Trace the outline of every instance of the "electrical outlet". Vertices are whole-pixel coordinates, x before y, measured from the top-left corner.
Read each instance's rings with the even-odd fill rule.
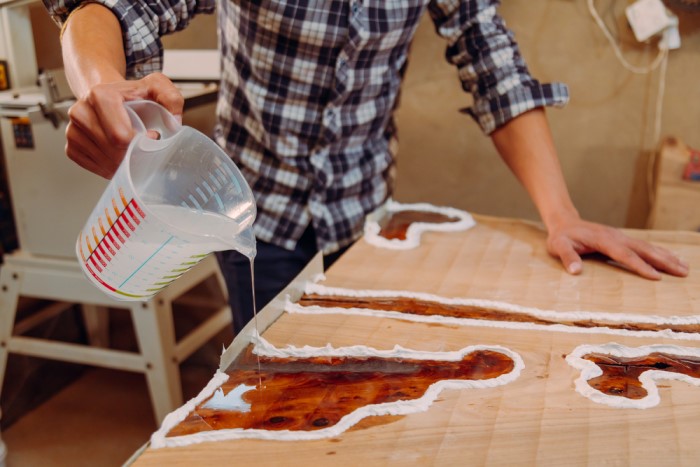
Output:
[[[633,4],[628,6],[625,11],[629,23],[634,33],[635,37],[639,42],[643,42],[660,33],[673,24],[672,18],[667,14],[665,6],[661,0],[639,0]]]

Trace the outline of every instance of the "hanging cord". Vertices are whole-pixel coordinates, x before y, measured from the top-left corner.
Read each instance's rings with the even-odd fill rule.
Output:
[[[594,4],[594,0],[586,0],[590,14],[598,25],[612,47],[616,56],[625,69],[635,74],[648,74],[654,71],[661,65],[654,118],[652,149],[649,155],[647,165],[646,178],[649,208],[653,208],[655,199],[654,184],[654,171],[656,160],[656,154],[659,148],[661,133],[663,102],[665,92],[669,50],[668,45],[664,39],[661,39],[658,44],[659,52],[652,62],[648,65],[644,67],[636,66],[629,63],[625,58],[615,39],[598,13]]]
[[[641,67],[630,64],[625,58],[620,48],[612,34],[607,27],[605,23],[598,13],[594,4],[594,0],[587,0],[588,9],[591,15],[602,31],[613,49],[617,58],[624,67],[631,72],[637,74],[647,74],[655,70],[663,62],[664,57],[667,53],[667,49],[660,47],[659,52],[653,61],[647,67]]]
[[[655,112],[655,118],[653,138],[653,148],[648,157],[647,170],[647,177],[648,199],[650,210],[654,205],[655,200],[654,179],[654,170],[656,163],[657,153],[660,149],[661,128],[662,120],[663,103],[665,92],[668,61],[668,49],[665,48],[660,72]]]

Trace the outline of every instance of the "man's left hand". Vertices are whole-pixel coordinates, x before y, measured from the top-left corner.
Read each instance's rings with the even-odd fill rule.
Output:
[[[645,278],[653,280],[661,280],[661,272],[675,276],[684,277],[688,275],[689,270],[688,265],[669,250],[626,235],[622,231],[611,227],[578,219],[574,219],[560,224],[554,227],[550,227],[547,242],[547,249],[550,255],[560,259],[567,271],[572,274],[581,274],[583,267],[581,256],[593,253],[601,253],[607,256],[619,265]]]

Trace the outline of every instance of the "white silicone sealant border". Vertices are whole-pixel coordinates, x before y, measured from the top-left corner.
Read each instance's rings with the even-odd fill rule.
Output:
[[[262,439],[286,441],[323,439],[338,436],[366,417],[382,415],[404,415],[426,411],[444,389],[473,389],[490,388],[504,385],[516,380],[524,368],[524,363],[519,354],[501,346],[480,345],[466,347],[458,351],[446,352],[425,352],[412,350],[397,346],[390,350],[379,350],[365,346],[357,346],[334,348],[329,345],[322,347],[294,347],[276,348],[260,336],[254,339],[255,348],[254,352],[260,355],[281,357],[348,356],[395,358],[454,361],[460,360],[473,351],[488,350],[501,353],[514,360],[514,368],[510,372],[491,379],[483,380],[443,380],[430,385],[422,397],[408,401],[398,401],[365,406],[346,415],[336,424],[331,427],[308,432],[285,430],[276,431],[255,429],[226,429],[174,437],[166,437],[168,432],[187,417],[197,406],[208,398],[228,379],[228,375],[219,371],[199,395],[166,417],[160,429],[151,436],[151,447],[155,449],[165,447],[182,446],[204,442],[243,439]]]

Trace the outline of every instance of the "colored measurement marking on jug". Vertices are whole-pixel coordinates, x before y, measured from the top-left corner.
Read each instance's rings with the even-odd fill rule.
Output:
[[[104,208],[104,216],[98,216],[96,224],[91,226],[87,232],[81,232],[78,245],[79,255],[91,278],[109,292],[127,298],[145,299],[167,286],[203,259],[207,254],[190,255],[183,261],[165,252],[166,247],[175,239],[174,235],[154,227],[158,222],[153,222],[135,199],[126,197],[123,189],[119,186],[117,195],[108,200],[113,213],[112,217],[108,208]]]
[[[117,259],[118,252],[131,236],[131,232],[135,232],[136,228],[146,216],[144,212],[133,199],[127,200],[121,187],[118,190],[123,209],[119,209],[117,200],[112,198],[112,206],[116,218],[112,221],[108,208],[104,210],[105,215],[104,220],[101,215],[97,220],[100,237],[94,224],[89,232],[81,232],[79,239],[79,251],[81,259],[92,276],[97,281],[104,287],[115,293],[134,298],[140,298],[141,295],[126,293],[107,281],[101,276],[107,266],[107,263]],[[93,245],[90,234],[92,234]]]

